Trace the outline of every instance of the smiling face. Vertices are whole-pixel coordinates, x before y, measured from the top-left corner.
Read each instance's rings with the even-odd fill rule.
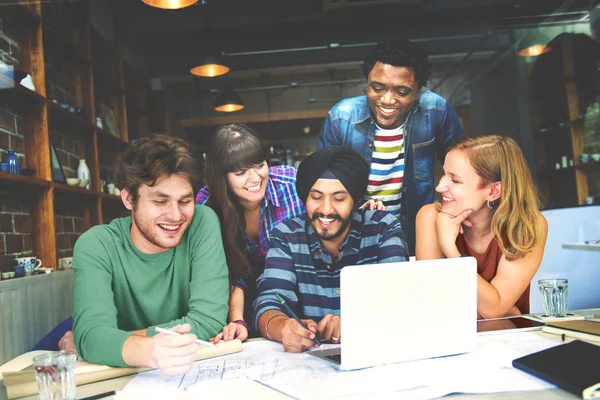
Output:
[[[339,180],[335,179],[318,179],[312,187],[306,200],[306,211],[313,227],[321,240],[329,241],[341,238],[340,242],[344,240],[349,230],[354,202],[349,193]]]
[[[414,69],[411,67],[398,67],[377,62],[369,74],[367,82],[367,97],[368,105],[377,124],[380,128],[387,129],[394,129],[400,127],[404,122],[408,113],[418,98],[420,93],[420,89],[414,74]]]
[[[445,172],[435,190],[442,195],[442,212],[447,213],[454,216],[467,209],[472,209],[474,215],[482,210],[489,212],[486,202],[496,200],[500,195],[500,182],[485,184],[474,168],[470,164],[464,151],[455,149],[447,153],[443,168]]]
[[[263,161],[252,168],[244,169],[237,171],[227,173],[226,176],[227,184],[229,189],[237,198],[242,204],[253,204],[260,203],[265,196],[266,188],[268,182],[269,168],[266,161]]]
[[[142,185],[138,190],[138,200],[133,204],[131,195],[125,188],[122,192],[122,199],[127,209],[132,210],[132,219],[131,234],[134,245],[141,251],[148,254],[156,254],[177,246],[181,242],[183,235],[189,226],[194,216],[194,194],[190,182],[185,178],[176,174],[161,177],[154,186]]]

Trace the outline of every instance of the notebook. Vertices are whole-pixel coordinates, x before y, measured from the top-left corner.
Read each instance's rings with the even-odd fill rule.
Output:
[[[469,352],[475,348],[477,325],[477,268],[475,258],[471,257],[369,265],[347,266],[342,269],[340,281],[342,348],[310,351],[306,353],[336,363],[344,371],[400,362]],[[390,340],[380,340],[383,330]]]
[[[600,398],[600,346],[576,340],[572,342],[554,347],[513,360],[513,366],[581,397],[585,399]]]
[[[600,322],[590,321],[566,321],[564,322],[558,322],[550,323],[543,327],[542,330],[548,333],[557,334],[590,341],[600,342]]]

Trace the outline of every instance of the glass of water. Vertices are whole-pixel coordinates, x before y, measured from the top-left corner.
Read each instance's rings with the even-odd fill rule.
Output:
[[[564,317],[568,309],[568,279],[545,279],[538,281],[538,284],[540,292],[545,316],[550,317]]]
[[[63,351],[59,351],[38,356],[34,358],[34,368],[36,380],[38,385],[39,395],[41,400],[74,400],[76,391],[75,371],[76,365],[76,357],[75,353]]]

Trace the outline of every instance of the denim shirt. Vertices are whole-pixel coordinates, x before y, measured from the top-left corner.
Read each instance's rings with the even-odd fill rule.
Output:
[[[405,122],[406,126],[404,139],[405,159],[405,167],[402,192],[403,192],[400,213],[400,220],[408,241],[410,254],[414,254],[416,214],[422,206],[434,202],[434,157],[437,153],[439,161],[443,164],[446,153],[450,145],[465,134],[453,106],[442,97],[428,90],[422,90],[418,100],[408,114]],[[368,106],[366,96],[359,96],[342,100],[330,110],[323,124],[318,140],[317,149],[336,145],[349,146],[359,152],[370,166],[373,153],[376,125]]]

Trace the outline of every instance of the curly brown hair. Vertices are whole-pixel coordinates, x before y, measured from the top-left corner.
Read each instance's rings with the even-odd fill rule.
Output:
[[[148,137],[133,141],[127,149],[122,158],[116,176],[117,186],[121,189],[126,189],[131,194],[133,203],[137,203],[139,187],[144,184],[153,187],[161,177],[176,174],[186,178],[193,188],[193,193],[196,193],[200,186],[201,178],[200,165],[195,148],[189,143],[183,139],[162,134],[153,134]]]

